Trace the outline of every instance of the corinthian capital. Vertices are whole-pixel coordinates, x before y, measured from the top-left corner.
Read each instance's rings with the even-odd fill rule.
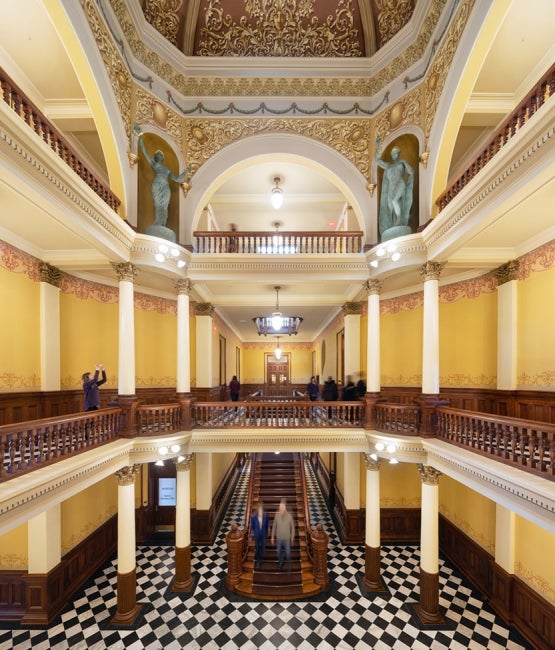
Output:
[[[440,263],[431,261],[427,261],[420,269],[420,275],[424,277],[424,281],[431,280],[438,280],[445,263]]]
[[[365,282],[364,287],[367,295],[379,295],[381,291],[382,285],[381,281],[374,279],[370,279]]]
[[[364,458],[367,470],[374,471],[379,471],[382,462],[380,458],[372,458],[373,454],[363,453]]]
[[[345,316],[350,315],[360,315],[362,312],[362,308],[363,306],[361,302],[347,302],[342,305],[342,310]]]
[[[55,287],[60,288],[63,277],[63,273],[57,268],[45,262],[41,262],[39,269],[40,277],[40,281],[47,283]]]
[[[137,274],[137,268],[132,263],[128,262],[121,263],[112,263],[112,267],[113,267],[116,273],[118,280],[121,281],[125,280],[128,281],[133,282]]]
[[[190,295],[192,288],[192,282],[188,279],[178,279],[175,283],[175,288],[178,294]]]
[[[492,271],[493,274],[497,280],[498,286],[517,279],[519,268],[519,260],[510,260]]]
[[[440,471],[431,466],[427,466],[422,464],[418,464],[417,468],[421,478],[422,483],[428,485],[436,486],[439,484],[439,480],[442,474]]]
[[[134,464],[135,465],[123,467],[115,473],[119,486],[122,486],[134,484],[136,476],[140,468],[140,465]]]
[[[182,457],[182,460],[175,459],[176,471],[189,471],[191,467],[192,459],[192,454],[187,454]]]

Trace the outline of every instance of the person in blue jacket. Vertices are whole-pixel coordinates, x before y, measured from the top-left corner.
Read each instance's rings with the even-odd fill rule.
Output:
[[[265,551],[266,542],[269,532],[269,520],[262,501],[261,500],[258,504],[256,513],[252,515],[250,530],[255,542],[255,568],[260,568]]]
[[[86,411],[98,410],[100,405],[100,396],[98,387],[106,382],[107,378],[106,373],[102,364],[97,364],[94,375],[91,379],[91,372],[83,373],[82,377],[83,385],[83,389],[85,397],[85,402],[84,407]],[[102,379],[99,379],[99,373],[102,372]]]

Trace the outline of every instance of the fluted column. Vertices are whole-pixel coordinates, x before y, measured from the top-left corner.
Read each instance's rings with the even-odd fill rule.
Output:
[[[123,396],[133,396],[135,392],[135,347],[134,324],[134,279],[137,274],[137,268],[131,263],[115,263],[111,266],[115,269],[119,282],[119,344],[118,367],[118,395]]]
[[[198,388],[212,388],[213,372],[213,337],[212,333],[214,306],[209,303],[198,303],[195,305],[196,319],[196,384]]]
[[[380,513],[380,472],[381,460],[373,458],[370,454],[365,453],[364,457],[366,465],[366,516],[365,539],[365,567],[364,586],[369,591],[385,591],[385,586],[382,579],[380,566],[381,556]]]
[[[40,276],[40,322],[41,390],[45,391],[60,390],[61,385],[60,368],[60,288],[63,276],[59,269],[43,262],[39,266]]]
[[[190,280],[186,279],[178,279],[175,284],[177,292],[177,383],[176,390],[179,395],[186,395],[190,393],[190,336],[189,313],[189,297],[192,287]]]
[[[519,260],[512,260],[495,269],[493,273],[497,280],[497,388],[501,390],[516,390],[517,380],[517,278],[519,266]]]
[[[381,389],[380,362],[380,300],[381,282],[378,280],[368,280],[365,285],[368,303],[367,306],[368,311],[367,324],[367,362],[366,366],[367,380],[367,393],[379,393]]]
[[[438,300],[439,290],[439,278],[444,264],[428,261],[420,268],[420,274],[424,277],[423,300],[423,355],[422,378],[422,393],[426,395],[439,395],[439,304]]]
[[[187,592],[191,590],[193,579],[191,575],[191,550],[190,527],[190,471],[192,459],[192,454],[183,456],[183,460],[176,460],[177,479],[176,484],[176,508],[175,531],[175,578],[172,587],[173,592]]]
[[[439,480],[442,472],[432,467],[419,464],[417,467],[420,475],[422,484],[421,514],[420,602],[415,608],[422,622],[427,624],[442,623],[444,620],[439,610],[439,529],[438,525],[439,517]]]
[[[111,620],[111,624],[121,624],[128,625],[133,623],[142,608],[136,601],[136,553],[135,530],[135,479],[140,467],[139,465],[123,467],[115,473],[118,481],[118,528],[117,551],[117,609]]]
[[[360,371],[360,321],[362,309],[362,303],[356,302],[347,302],[342,307],[344,315],[344,331],[345,345],[344,360],[345,378],[350,377],[354,378],[354,375]]]

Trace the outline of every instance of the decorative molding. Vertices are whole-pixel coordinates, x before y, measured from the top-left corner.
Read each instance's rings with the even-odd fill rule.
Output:
[[[26,554],[8,553],[0,555],[0,564],[3,572],[7,571],[18,570],[27,570],[28,564],[28,555]]]
[[[522,281],[528,278],[533,272],[539,272],[551,269],[555,267],[555,240],[552,240],[518,258],[519,265],[518,272],[518,280]]]
[[[60,288],[62,281],[63,277],[63,273],[57,268],[45,262],[41,262],[39,266],[40,281],[51,285],[57,288]]]
[[[392,298],[380,300],[380,315],[389,314],[395,314],[401,311],[412,311],[423,307],[423,292],[418,292]]]
[[[508,282],[512,281],[516,281],[518,278],[519,264],[519,260],[510,260],[492,271],[493,276],[496,278],[498,286],[500,286]]]
[[[344,316],[353,315],[362,315],[363,302],[347,302],[342,305],[342,311]]]
[[[29,389],[39,389],[40,391],[41,381],[40,376],[36,374],[25,376],[16,374],[9,371],[0,374],[0,390],[7,390],[24,388]]]
[[[135,93],[135,121],[141,125],[148,124],[159,128],[168,134],[176,144],[178,144],[181,151],[184,151],[183,132],[183,127],[184,119],[166,105],[162,103],[153,95],[137,87]]]
[[[367,471],[379,471],[381,466],[382,460],[381,458],[376,459],[372,458],[372,454],[367,453],[363,453],[363,455]]]
[[[467,521],[459,516],[456,512],[452,512],[445,504],[441,503],[439,505],[439,510],[440,514],[447,518],[454,525],[461,530],[484,549],[494,556],[495,552],[495,545],[494,541],[490,540],[482,533],[474,529],[472,525]]]
[[[183,0],[145,0],[143,10],[145,18],[152,26],[170,42],[177,47],[178,45],[177,39],[179,27],[179,13],[183,4]]]
[[[422,375],[419,373],[409,376],[405,376],[401,374],[397,375],[381,375],[381,385],[385,387],[388,386],[411,387],[422,387]]]
[[[291,0],[279,3],[265,2],[261,0],[249,0],[244,3],[244,10],[240,10],[239,20],[235,21],[231,15],[225,13],[220,0],[208,0],[204,14],[204,26],[200,28],[200,38],[195,52],[196,56],[287,57],[360,57],[363,53],[361,49],[361,36],[354,26],[355,20],[352,0],[339,0],[334,4],[328,5],[330,12],[333,6],[335,14],[319,17],[314,10],[315,0]]]
[[[118,482],[118,486],[123,486],[134,485],[136,477],[140,470],[140,464],[135,464],[131,466],[125,466],[123,467],[115,473]]]
[[[193,456],[193,454],[186,454],[179,458],[183,460],[175,459],[176,470],[179,472],[185,471],[189,471],[191,467]]]
[[[61,286],[61,293],[72,294],[82,300],[92,299],[104,303],[117,303],[119,299],[119,294],[117,288],[64,274]]]
[[[421,478],[422,483],[426,485],[435,486],[439,486],[439,480],[442,474],[440,471],[431,466],[424,465],[420,463],[417,464],[417,469]]]
[[[376,0],[377,13],[376,14],[376,20],[378,41],[377,46],[380,48],[398,33],[409,21],[412,16],[414,9],[414,4],[413,0]]]
[[[262,133],[282,133],[299,135],[319,141],[331,147],[351,162],[366,179],[370,181],[372,160],[370,156],[371,130],[371,121],[363,119],[358,120],[330,118],[307,119],[303,118],[232,118],[214,119],[189,119],[184,122],[184,139],[188,143],[187,156],[194,174],[203,164],[219,151],[231,143]]]
[[[439,280],[440,275],[445,263],[434,262],[432,261],[428,261],[422,265],[419,271],[421,276],[424,278],[424,281],[435,280]]]
[[[394,104],[382,112],[376,120],[375,128],[376,136],[384,140],[394,131],[404,126],[411,125],[419,126],[421,121],[422,91],[420,86],[406,94]]]
[[[365,292],[366,290],[367,295],[379,295],[381,291],[382,287],[382,281],[374,279],[370,279],[365,282],[364,286]]]
[[[289,342],[282,339],[280,342],[280,348],[285,352],[296,350],[314,350],[315,344],[311,342]],[[242,345],[243,349],[273,351],[275,348],[275,342],[273,339],[269,339],[265,342],[246,342]],[[253,381],[252,383],[260,383],[257,381]],[[259,380],[264,382],[263,378]]]
[[[149,376],[150,377],[136,376],[135,382],[136,387],[143,387],[150,388],[148,387],[165,388],[171,388],[176,386],[176,375],[170,376],[163,376],[159,377]]]
[[[485,374],[474,376],[466,375],[468,374],[456,373],[458,374],[444,375],[440,377],[440,387],[466,387],[468,386],[484,388],[496,388],[497,383],[497,379],[496,375],[485,375]]]
[[[521,561],[515,561],[515,574],[533,589],[539,593],[554,605],[555,603],[555,589],[553,585],[541,575],[536,574],[525,566]]]
[[[114,263],[112,262],[111,264],[116,273],[118,281],[128,281],[133,283],[136,276],[138,272],[136,266],[130,262]]]
[[[138,292],[134,292],[134,307],[143,311],[154,311],[160,314],[166,314],[177,315],[177,304],[176,300],[172,300]]]
[[[410,508],[415,507],[420,508],[421,504],[421,496],[411,498],[401,497],[380,497],[380,507],[397,508]]]
[[[473,299],[477,298],[484,293],[494,293],[496,290],[496,281],[494,277],[490,272],[484,275],[459,282],[443,285],[439,287],[439,302],[448,303],[457,301],[464,298]]]
[[[213,316],[215,311],[214,306],[210,303],[194,303],[195,313],[196,316]]]
[[[521,372],[518,376],[517,381],[518,388],[521,389],[529,387],[540,388],[550,388],[555,386],[555,370],[549,369],[533,374],[529,374],[525,372]]]
[[[192,282],[188,279],[182,279],[184,278],[176,280],[174,284],[177,294],[182,295],[190,295],[193,286]]]

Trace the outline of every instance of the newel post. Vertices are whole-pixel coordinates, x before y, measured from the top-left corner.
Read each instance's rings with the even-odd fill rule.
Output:
[[[179,403],[181,408],[180,407],[181,430],[185,431],[193,429],[193,419],[192,414],[194,399],[190,394],[178,394]]]
[[[328,564],[328,549],[329,537],[323,529],[322,523],[318,523],[311,536],[313,556],[313,563],[314,583],[321,585],[323,589],[327,589],[329,585]]]
[[[242,570],[243,532],[239,530],[237,524],[233,522],[230,532],[226,535],[227,555],[228,563],[227,574],[225,584],[228,589],[233,590],[235,585],[240,581]]]
[[[117,401],[117,405],[121,410],[119,432],[119,437],[132,438],[137,436],[137,408],[140,402],[135,396],[128,396],[120,395]]]
[[[436,437],[436,427],[437,415],[436,408],[444,406],[449,406],[450,404],[449,400],[442,399],[437,396],[421,396],[413,401],[420,407],[420,420],[419,435],[423,437]]]

